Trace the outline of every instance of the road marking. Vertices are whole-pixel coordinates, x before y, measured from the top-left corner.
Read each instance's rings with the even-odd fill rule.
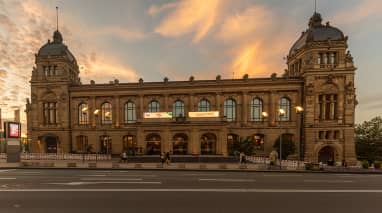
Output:
[[[218,176],[227,175],[225,174],[214,174],[204,173],[196,174],[198,173],[192,174],[194,173],[190,174],[182,174],[182,176]]]
[[[129,182],[115,181],[113,182],[77,182],[59,183],[41,183],[43,184],[60,185],[65,185],[72,186],[83,185],[106,184],[163,184],[160,182]]]
[[[15,171],[17,169],[11,169],[7,170],[0,170],[0,172],[6,172]]]
[[[88,181],[141,181],[144,179],[140,178],[81,178],[81,180]]]
[[[72,188],[74,189],[0,189],[0,192],[214,192],[237,193],[382,193],[382,189],[378,190],[372,189],[354,189],[346,190],[340,189],[336,190],[330,189],[324,190],[326,189],[320,189],[316,190],[312,189],[243,189],[239,188],[235,189],[211,189],[207,188],[197,189],[170,189],[172,188],[166,189],[163,188],[161,189],[156,188],[152,189],[145,189],[141,188],[133,189],[90,189],[82,188],[78,189]]]
[[[0,177],[0,180],[14,180],[17,178],[13,177]]]
[[[304,182],[320,183],[352,183],[355,181],[351,180],[304,180]]]
[[[251,179],[207,179],[203,178],[205,179],[199,179],[199,181],[209,181],[224,182],[255,182],[255,180]]]
[[[108,175],[79,175],[77,176],[86,177],[105,177]]]
[[[262,176],[267,177],[300,177],[304,175],[298,174],[277,174],[269,175],[265,174]]]

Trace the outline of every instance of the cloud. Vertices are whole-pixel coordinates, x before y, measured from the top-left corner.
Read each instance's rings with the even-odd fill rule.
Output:
[[[166,10],[175,8],[176,7],[178,3],[176,2],[172,2],[174,3],[169,3],[162,5],[151,5],[148,11],[147,12],[149,15],[154,16]]]
[[[158,7],[160,9],[151,9],[156,7],[154,6],[150,7],[148,14],[154,14],[159,11],[163,10],[163,8],[171,8],[173,9],[155,29],[155,32],[163,36],[168,37],[178,37],[183,36],[187,34],[193,34],[192,42],[196,43],[203,39],[211,29],[215,23],[221,1],[217,0],[186,0],[178,2],[166,4]]]
[[[337,21],[335,22],[351,25],[362,22],[364,19],[375,16],[382,17],[382,15],[380,11],[382,10],[382,5],[380,1],[381,0],[368,0],[366,1],[360,1],[355,5],[349,9],[344,10],[339,12],[334,15],[334,16],[335,17],[330,19]]]
[[[88,33],[97,36],[102,36],[109,37],[113,36],[118,37],[124,40],[128,41],[132,41],[141,40],[147,38],[148,35],[142,32],[141,31],[128,29],[115,26],[108,26],[110,27],[99,28],[96,30]]]

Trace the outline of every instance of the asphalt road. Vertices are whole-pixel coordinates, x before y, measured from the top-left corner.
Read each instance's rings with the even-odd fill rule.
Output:
[[[161,171],[75,170],[49,170],[16,169],[12,170],[0,170],[0,213],[25,212],[31,213],[38,212],[95,212],[175,212],[179,213],[196,212],[290,212],[369,212],[382,212],[382,175],[287,173],[222,172]]]

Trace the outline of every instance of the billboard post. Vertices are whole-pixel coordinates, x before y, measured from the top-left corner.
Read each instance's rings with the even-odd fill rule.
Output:
[[[20,162],[20,149],[21,129],[21,123],[19,122],[4,122],[4,134],[7,145],[7,162],[9,163]]]

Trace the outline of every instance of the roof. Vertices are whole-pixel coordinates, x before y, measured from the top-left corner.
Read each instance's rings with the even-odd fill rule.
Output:
[[[333,40],[344,40],[345,38],[343,32],[337,28],[333,27],[328,24],[324,25],[322,23],[321,15],[318,13],[314,13],[309,22],[309,28],[304,32],[302,34],[299,39],[295,42],[290,50],[289,55],[293,54],[298,50],[305,46],[307,43],[312,42],[322,41]]]
[[[49,39],[48,42],[44,45],[42,46],[38,52],[38,56],[66,56],[68,57],[70,61],[75,61],[75,58],[68,48],[64,43],[63,45],[63,41],[61,33],[59,31],[55,31],[53,37],[53,41],[52,43]]]

